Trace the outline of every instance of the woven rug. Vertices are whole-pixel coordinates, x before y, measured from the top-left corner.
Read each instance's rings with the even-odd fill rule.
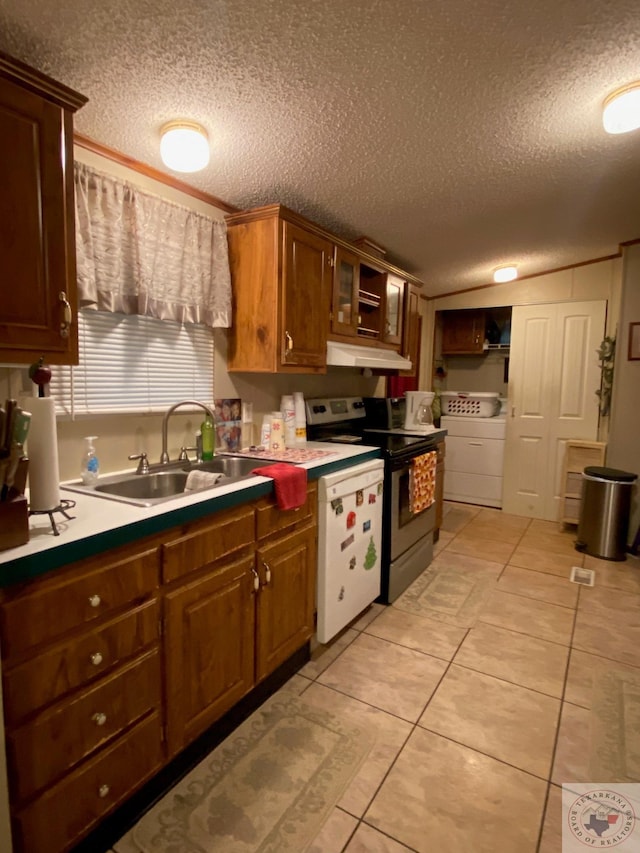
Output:
[[[640,669],[636,675],[628,670],[617,670],[615,662],[611,662],[609,671],[602,673],[594,680],[590,721],[591,746],[590,771],[594,780],[605,780],[611,782],[640,782]]]
[[[114,846],[117,853],[274,853],[302,853],[314,839],[371,748],[373,741],[372,735],[345,724],[334,715],[309,707],[297,698],[277,694],[268,700],[144,816],[134,828]]]
[[[493,579],[479,573],[467,573],[443,570],[444,571],[425,571],[414,582],[392,605],[396,608],[407,612],[432,618],[456,626],[465,628],[473,626],[495,586]]]

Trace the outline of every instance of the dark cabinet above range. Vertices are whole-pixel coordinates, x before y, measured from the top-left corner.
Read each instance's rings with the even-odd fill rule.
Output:
[[[511,306],[439,311],[438,313],[442,331],[441,355],[479,355],[493,350],[508,349],[510,344]]]

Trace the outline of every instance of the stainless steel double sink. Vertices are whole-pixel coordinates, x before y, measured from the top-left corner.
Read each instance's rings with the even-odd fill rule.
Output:
[[[206,491],[248,478],[254,469],[273,464],[273,460],[264,460],[235,456],[219,456],[210,461],[199,463],[179,462],[153,467],[148,474],[129,473],[100,477],[96,485],[92,486],[76,483],[63,484],[62,488],[68,490],[141,506],[150,506],[173,499],[183,494],[190,471],[200,471],[222,475],[217,481],[196,491]]]

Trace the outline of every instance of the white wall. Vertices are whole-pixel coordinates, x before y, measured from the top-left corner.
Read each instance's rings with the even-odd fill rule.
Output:
[[[625,247],[623,255],[622,291],[619,310],[619,332],[617,340],[612,399],[612,410],[607,453],[607,465],[640,475],[640,361],[628,361],[629,323],[640,322],[640,245]],[[640,523],[640,488],[636,482],[633,492],[631,519],[629,529],[628,541],[632,542]]]

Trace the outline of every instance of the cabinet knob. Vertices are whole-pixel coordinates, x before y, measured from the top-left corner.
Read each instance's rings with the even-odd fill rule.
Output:
[[[99,666],[103,661],[103,657],[101,653],[99,652],[95,652],[90,656],[90,660],[93,665],[95,666]]]
[[[98,712],[92,715],[92,719],[99,728],[105,724],[107,720],[107,715],[102,712]]]
[[[101,602],[101,598],[99,595],[95,594],[89,597],[89,602],[91,607],[96,608],[100,606]]]
[[[290,353],[293,349],[294,344],[292,336],[285,329],[286,349],[286,354]]]
[[[65,291],[60,291],[58,298],[63,307],[62,320],[60,324],[59,333],[62,338],[68,338],[72,319],[72,310]]]
[[[98,789],[98,797],[103,798],[107,797],[110,792],[110,786],[106,784],[102,784]]]

